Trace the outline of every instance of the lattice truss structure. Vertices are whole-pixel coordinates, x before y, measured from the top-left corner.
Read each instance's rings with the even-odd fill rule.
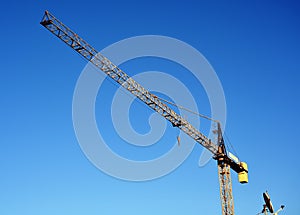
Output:
[[[148,91],[119,68],[115,65],[108,59],[100,53],[98,52],[90,45],[70,29],[48,12],[46,12],[41,23],[45,27],[69,46],[102,71],[119,84],[126,89],[135,96],[145,103],[151,108],[161,115],[166,119],[172,123],[172,125],[179,128],[187,134],[214,154],[217,152],[218,146],[215,144],[208,138],[201,133],[193,126],[189,122],[179,115],[163,102],[156,96]]]
[[[46,10],[42,20],[40,23],[42,25],[95,66],[143,102],[149,107],[161,115],[166,119],[171,122],[174,127],[178,127],[180,129],[212,153],[218,162],[218,168],[220,188],[222,211],[222,215],[234,215],[234,211],[232,191],[232,186],[230,173],[230,169],[232,169],[238,173],[244,171],[249,172],[244,167],[229,157],[227,155],[221,131],[220,125],[218,122],[218,143],[216,144],[199,131],[186,120],[168,106],[159,98],[143,87],[115,65],[108,59],[96,50],[84,40],[81,38],[69,28],[47,11]]]

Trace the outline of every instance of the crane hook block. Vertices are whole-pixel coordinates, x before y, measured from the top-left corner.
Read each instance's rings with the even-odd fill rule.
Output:
[[[246,163],[244,162],[240,162],[241,168],[242,166],[245,171],[242,171],[238,173],[238,179],[240,183],[245,184],[243,183],[248,183],[248,167]]]

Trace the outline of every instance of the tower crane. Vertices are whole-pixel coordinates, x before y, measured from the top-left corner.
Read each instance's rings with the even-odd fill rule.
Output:
[[[213,154],[213,158],[217,161],[219,182],[220,186],[220,194],[222,211],[222,215],[234,215],[234,207],[230,169],[238,173],[238,178],[240,183],[248,183],[248,168],[246,162],[240,162],[234,155],[227,151],[225,146],[220,123],[217,123],[218,127],[217,131],[218,137],[217,143],[215,143],[210,139],[204,135],[193,126],[185,119],[173,110],[158,97],[148,91],[108,59],[100,53],[55,17],[50,12],[46,11],[40,23],[43,26],[90,62],[116,82],[139,99],[149,107],[158,113],[167,120],[175,127],[180,129]]]

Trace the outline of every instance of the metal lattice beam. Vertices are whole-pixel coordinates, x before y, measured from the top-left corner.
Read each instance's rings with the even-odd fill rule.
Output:
[[[222,215],[234,215],[234,203],[232,193],[232,185],[230,171],[230,166],[227,164],[222,162],[218,162],[218,171],[220,188],[220,192],[222,211]]]
[[[169,107],[156,96],[144,88],[138,83],[131,78],[124,72],[104,56],[100,53],[99,53],[90,45],[85,41],[51,14],[47,10],[41,22],[41,26],[42,25],[55,35],[90,62],[123,87],[146,104],[147,105],[161,115],[166,119],[172,123],[172,125],[179,128],[188,135],[215,155],[216,155],[218,150],[218,146],[211,141],[211,140],[201,133],[186,120],[179,115]]]

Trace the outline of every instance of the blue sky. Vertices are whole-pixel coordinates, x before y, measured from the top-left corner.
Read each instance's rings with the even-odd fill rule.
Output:
[[[1,58],[1,132],[0,139],[1,145],[0,214],[48,215],[57,214],[126,214],[221,214],[216,162],[212,159],[206,166],[199,168],[198,159],[204,147],[197,145],[186,161],[172,173],[159,179],[146,182],[131,182],[119,180],[105,174],[93,166],[79,148],[72,123],[72,98],[77,79],[87,62],[38,24],[46,8],[99,50],[119,40],[134,36],[149,34],[173,37],[188,43],[202,53],[214,68],[223,86],[227,105],[227,117],[226,132],[239,156],[249,164],[249,185],[239,185],[236,174],[232,174],[236,214],[252,215],[260,211],[263,203],[262,192],[268,190],[276,208],[285,203],[287,209],[281,214],[298,214],[300,210],[298,202],[300,190],[298,182],[299,173],[298,160],[299,107],[300,57],[299,4],[295,1],[253,1],[249,2],[233,1],[187,1],[180,3],[173,1],[88,1],[74,1],[6,1],[2,3],[0,16],[2,48]],[[176,67],[163,61],[157,62],[153,59],[141,59],[123,65],[122,69],[130,68],[129,75],[135,75],[144,70],[167,70]],[[133,120],[134,126],[142,132],[147,132],[147,117],[151,111],[136,103],[140,120]],[[170,147],[169,139],[176,138],[177,131],[169,127],[164,141],[158,143],[157,151],[148,153],[162,153]],[[210,115],[209,106],[203,89],[199,85],[199,92],[194,92],[202,113]],[[125,156],[140,159],[127,148],[122,151],[122,140],[119,147],[111,143],[119,153]],[[114,89],[114,85],[108,81],[103,89]],[[197,86],[191,81],[190,88],[196,91]],[[190,82],[188,75],[182,81]],[[96,113],[102,115],[102,111],[98,108]],[[101,105],[101,100],[97,100],[97,107]]]

